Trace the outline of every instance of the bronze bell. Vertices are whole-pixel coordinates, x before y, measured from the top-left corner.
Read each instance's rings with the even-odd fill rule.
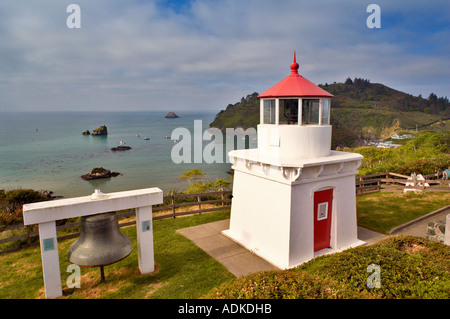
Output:
[[[84,216],[81,217],[81,231],[80,236],[76,242],[69,248],[68,258],[70,262],[83,267],[101,267],[101,281],[105,280],[103,267],[119,261],[127,257],[132,252],[132,244],[130,239],[125,235],[120,232],[116,212],[109,212],[94,215]]]

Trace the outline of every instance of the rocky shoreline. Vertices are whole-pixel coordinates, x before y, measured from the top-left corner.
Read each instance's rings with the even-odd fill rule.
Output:
[[[64,197],[62,196],[56,196],[52,195],[55,193],[53,191],[45,190],[38,190],[39,194],[44,197],[50,200],[56,199],[60,199]]]

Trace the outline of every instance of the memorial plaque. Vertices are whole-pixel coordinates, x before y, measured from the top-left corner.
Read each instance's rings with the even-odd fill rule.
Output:
[[[149,231],[151,230],[151,225],[150,220],[145,220],[147,221],[144,221],[140,224],[142,224],[142,232]]]

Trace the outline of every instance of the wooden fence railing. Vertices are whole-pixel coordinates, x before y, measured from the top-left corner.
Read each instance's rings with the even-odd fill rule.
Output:
[[[171,194],[163,197],[163,203],[153,207],[154,220],[162,219],[222,210],[230,206],[232,200],[230,195],[233,191],[227,191],[223,191],[188,194]],[[391,190],[404,189],[416,189],[424,191],[450,191],[450,181],[441,179],[442,173],[424,176],[425,180],[431,187],[425,187],[417,181],[415,186],[406,186],[406,183],[411,183],[408,176],[390,172],[361,176],[357,176],[355,183],[357,196],[381,191],[383,189]],[[11,242],[27,240],[27,242],[9,249],[0,250],[0,255],[4,253],[39,244],[38,238],[39,234],[36,226],[25,226],[21,224],[4,227],[0,227],[0,238],[2,233],[7,231],[20,232],[21,234],[0,239],[0,244],[5,244]],[[132,218],[135,214],[134,210],[132,211],[122,212],[118,214],[120,228],[121,227],[133,225],[137,222]],[[73,223],[57,225],[57,231],[67,233],[67,230],[79,227],[82,222],[75,222]],[[78,228],[75,232],[58,236],[58,240],[63,240],[79,236]],[[123,221],[125,218],[132,219]],[[191,207],[195,209],[185,209]]]
[[[356,176],[356,196],[381,191],[382,189],[391,190],[402,190],[406,189],[411,190],[419,190],[423,192],[436,191],[450,191],[450,180],[441,180],[442,173],[427,175],[423,176],[424,180],[411,180],[409,176],[390,172],[381,173],[362,176]],[[428,184],[431,186],[424,186]]]
[[[226,189],[222,191],[187,194],[172,194],[163,197],[163,203],[153,207],[153,220],[168,218],[175,218],[180,216],[189,215],[222,210],[230,206],[231,200],[230,194],[233,192]],[[39,245],[37,226],[24,226],[22,223],[5,227],[0,227],[0,235],[4,232],[8,231],[14,233],[20,232],[21,234],[0,239],[0,245],[12,242],[23,241],[26,239],[26,243],[22,243],[18,246],[16,242],[14,247],[2,250],[0,250],[0,255],[4,253],[15,251],[29,246]],[[65,224],[64,221],[57,221],[57,232],[62,232],[66,233],[70,229],[75,229],[74,232],[58,236],[58,240],[62,240],[77,237],[79,236],[79,229],[81,222],[76,222]],[[134,217],[136,212],[132,210],[118,213],[119,227],[124,227],[136,224]],[[182,209],[187,207],[193,207],[197,209]],[[125,220],[130,218],[133,220]]]

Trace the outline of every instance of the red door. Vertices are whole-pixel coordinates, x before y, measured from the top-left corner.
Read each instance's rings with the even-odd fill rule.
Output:
[[[317,251],[326,248],[330,247],[331,221],[332,205],[333,193],[333,189],[329,189],[327,190],[319,191],[314,193],[314,251]]]

